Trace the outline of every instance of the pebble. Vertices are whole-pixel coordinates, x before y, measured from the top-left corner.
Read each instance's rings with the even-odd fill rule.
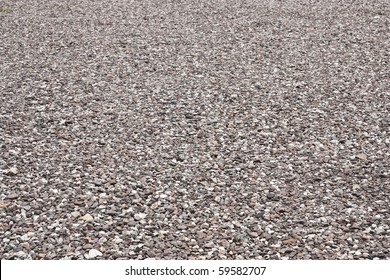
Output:
[[[265,213],[265,211],[261,210],[257,212],[256,217],[260,218],[264,218],[263,217]]]
[[[72,213],[71,211],[71,215],[75,218],[79,217],[81,215],[79,211],[73,211]]]
[[[101,252],[98,250],[94,249],[90,249],[90,250],[87,256],[88,256],[89,259],[94,259],[92,258],[98,257],[103,255],[102,252]]]
[[[20,237],[22,239],[20,240],[27,241],[31,239],[31,237],[32,237],[36,234],[32,232],[29,232],[25,234]]]
[[[4,208],[10,205],[12,203],[10,201],[2,200],[0,200],[0,208]]]
[[[80,219],[86,221],[92,221],[94,218],[89,214],[85,214],[85,215],[79,218]]]
[[[356,256],[358,256],[362,255],[361,251],[357,250],[355,253]]]
[[[146,218],[147,214],[142,213],[138,213],[134,215],[134,219],[137,220],[142,220]]]
[[[363,153],[359,153],[361,154],[357,154],[356,157],[361,160],[366,161],[367,159],[367,155]]]
[[[375,230],[377,234],[381,234],[381,233],[385,232],[385,230],[383,226],[379,226],[375,228]]]
[[[264,214],[263,217],[264,220],[269,221],[271,220],[271,215],[269,214]]]
[[[21,259],[32,259],[30,255],[23,251],[20,251],[16,253],[16,256]]]
[[[286,239],[281,242],[285,245],[292,245],[296,243],[297,241],[297,240],[293,238],[288,238],[290,239]]]
[[[28,242],[24,242],[20,244],[24,249],[29,250],[30,250],[30,244]]]
[[[11,199],[9,200],[15,199],[19,197],[19,194],[15,193],[11,193],[5,198],[7,199]]]
[[[117,236],[113,239],[114,244],[115,243],[118,244],[123,242],[123,240]]]
[[[3,170],[3,174],[10,176],[16,176],[19,172],[17,168],[15,167],[11,167],[11,168]]]

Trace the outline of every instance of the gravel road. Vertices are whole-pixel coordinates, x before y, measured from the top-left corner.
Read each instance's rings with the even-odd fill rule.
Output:
[[[0,0],[0,259],[378,259],[390,259],[390,3],[386,0],[329,1],[161,0],[106,1],[98,0]]]

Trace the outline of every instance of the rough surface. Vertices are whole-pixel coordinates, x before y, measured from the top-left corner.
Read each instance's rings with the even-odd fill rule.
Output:
[[[0,255],[2,259],[383,259],[390,259],[389,196],[390,175],[389,2],[385,0],[371,1],[253,1],[141,0],[137,1],[47,0],[0,0]]]

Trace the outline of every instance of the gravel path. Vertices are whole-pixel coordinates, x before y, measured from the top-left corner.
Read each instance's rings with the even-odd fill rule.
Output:
[[[144,0],[125,1],[57,0],[0,0],[0,259],[379,259],[390,259],[390,131],[389,0],[344,1]]]

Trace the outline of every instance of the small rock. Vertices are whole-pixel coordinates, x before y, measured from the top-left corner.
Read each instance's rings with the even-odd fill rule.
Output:
[[[74,248],[71,247],[67,245],[65,245],[64,247],[63,245],[63,250],[67,251],[69,253],[74,251]]]
[[[15,254],[15,255],[20,258],[25,259],[31,259],[31,256],[28,254],[22,251],[20,251]]]
[[[265,214],[264,216],[263,214],[263,219],[267,221],[270,221],[271,219],[271,218],[270,214]]]
[[[83,246],[83,249],[92,249],[93,248],[92,244],[87,244]]]
[[[330,246],[334,245],[334,241],[332,240],[327,241],[325,242],[325,246]]]
[[[351,229],[360,229],[361,228],[357,223],[353,223],[351,226]]]
[[[256,217],[260,218],[264,218],[263,217],[265,213],[265,211],[264,210],[260,210],[256,215]]]
[[[108,215],[112,216],[116,216],[118,213],[115,211],[111,210],[107,210],[106,213]]]
[[[0,208],[4,208],[10,205],[11,203],[12,202],[1,200],[0,201]]]
[[[85,204],[86,203],[82,200],[78,200],[73,202],[75,203],[73,204],[80,206]]]
[[[178,225],[178,229],[180,230],[184,230],[187,229],[187,225],[183,224],[179,224],[181,225]]]
[[[40,184],[43,185],[47,184],[48,182],[48,180],[44,178],[41,178],[39,181]]]
[[[223,247],[227,249],[231,248],[230,247],[230,243],[226,240],[223,240],[222,243]]]
[[[320,217],[319,220],[323,223],[327,223],[327,219],[324,217]]]
[[[219,247],[218,250],[219,253],[224,254],[226,253],[226,249],[223,247]]]
[[[115,238],[113,240],[114,243],[118,244],[123,242],[123,240],[117,236],[115,236]]]
[[[71,215],[75,218],[79,217],[81,215],[79,211],[73,211],[75,212],[71,212]]]
[[[88,257],[90,258],[94,258],[96,257],[104,255],[99,251],[95,249],[90,249],[89,254],[88,252]]]
[[[296,243],[296,239],[292,238],[288,238],[290,239],[283,240],[283,244],[286,245],[292,245]]]
[[[147,214],[141,213],[137,213],[139,214],[135,214],[134,217],[135,220],[142,220],[146,218]]]
[[[19,153],[19,151],[15,150],[11,150],[13,149],[9,150],[9,153],[13,155],[18,155]]]
[[[89,214],[87,214],[79,218],[86,221],[92,221],[94,218]]]
[[[357,158],[361,160],[366,161],[367,159],[367,155],[363,153],[359,153],[361,154],[357,154],[356,157]]]
[[[10,176],[14,176],[18,174],[18,169],[15,167],[14,167],[7,169],[3,170],[3,173],[6,175]]]
[[[19,197],[20,196],[16,193],[12,193],[8,195],[7,198],[8,199],[15,199]]]
[[[191,239],[188,244],[190,246],[196,246],[197,245],[197,241],[195,239]]]
[[[105,237],[101,237],[98,241],[99,244],[102,244],[108,241],[109,240]]]
[[[390,125],[390,117],[386,117],[388,118],[384,118],[380,120],[380,123],[385,126]]]
[[[93,182],[96,186],[101,186],[103,183],[103,181],[98,179]]]
[[[22,247],[28,250],[30,249],[30,244],[28,242],[24,242],[20,244]]]
[[[46,254],[44,253],[39,253],[38,256],[39,258],[44,259],[46,256]]]
[[[360,187],[359,185],[353,185],[352,188],[352,190],[356,192],[357,191],[361,188]]]
[[[35,235],[34,234],[33,232],[29,232],[21,236],[21,240],[26,241],[30,240],[31,237]]]
[[[375,229],[375,230],[377,234],[381,234],[381,233],[385,232],[385,230],[383,226],[380,226]]]

